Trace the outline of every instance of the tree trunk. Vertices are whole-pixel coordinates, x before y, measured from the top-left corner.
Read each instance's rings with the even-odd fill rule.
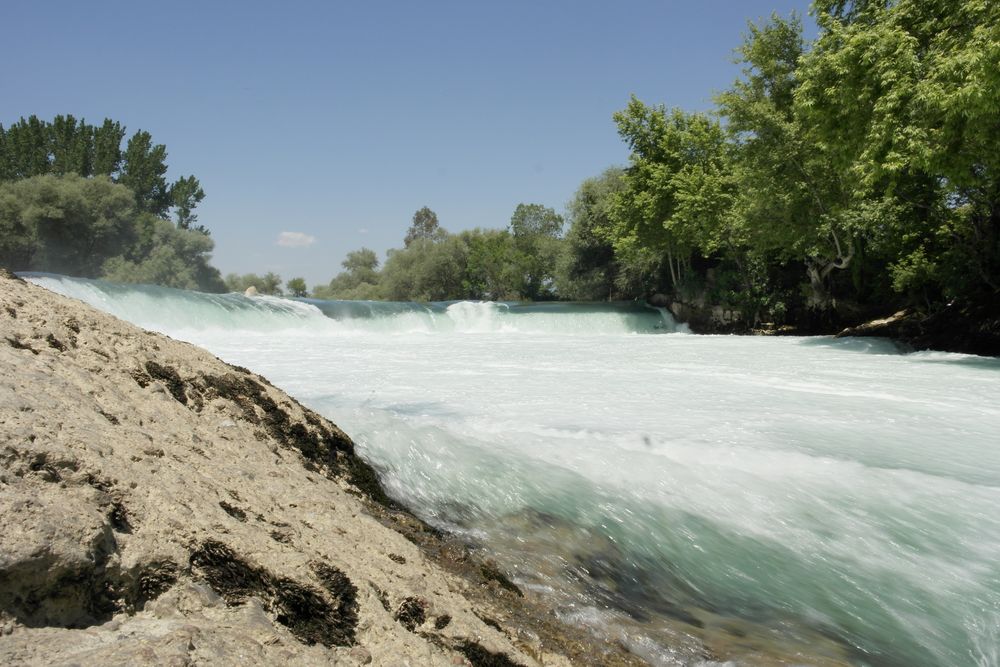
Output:
[[[672,283],[673,290],[676,294],[678,283],[678,277],[674,267],[672,250],[668,249],[667,252],[667,257]]]
[[[814,257],[806,260],[806,269],[812,291],[809,301],[810,307],[828,308],[831,304],[831,300],[827,286],[828,278],[834,269],[844,269],[848,268],[855,253],[855,248],[853,242],[848,242],[847,253],[843,251],[839,238],[835,232],[830,233],[836,249],[837,256],[831,260],[823,260]]]

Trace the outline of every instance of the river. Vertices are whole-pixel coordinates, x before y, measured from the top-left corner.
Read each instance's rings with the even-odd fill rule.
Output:
[[[713,664],[997,665],[1000,660],[1000,360],[945,353],[904,353],[887,340],[690,335],[666,313],[636,304],[394,304],[298,301],[125,286],[36,274],[30,280],[138,324],[205,347],[225,360],[252,369],[341,426],[380,473],[389,493],[432,523],[463,535],[499,560],[527,594],[544,598],[561,618],[623,643],[655,665]]]

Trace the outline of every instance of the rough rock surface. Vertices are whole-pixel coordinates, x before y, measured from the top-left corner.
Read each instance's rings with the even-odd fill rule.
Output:
[[[490,571],[459,546],[395,506],[383,494],[373,471],[354,454],[353,444],[343,432],[249,371],[228,365],[200,349],[133,326],[0,272],[0,664],[206,664],[485,665],[636,664],[633,657],[545,619],[545,613],[529,606],[503,574]]]

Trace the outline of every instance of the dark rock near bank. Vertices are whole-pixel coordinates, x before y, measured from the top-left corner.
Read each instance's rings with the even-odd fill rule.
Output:
[[[972,354],[986,356],[1000,356],[1000,298],[972,303],[953,302],[929,315],[910,310],[899,311],[888,317],[872,320],[861,325],[844,329],[838,333],[837,337],[857,336],[862,337],[871,336],[892,338],[906,344],[915,350],[931,350]]]

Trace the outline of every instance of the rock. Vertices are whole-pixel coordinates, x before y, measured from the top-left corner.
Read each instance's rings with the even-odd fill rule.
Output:
[[[656,307],[667,307],[670,305],[671,301],[670,297],[661,293],[657,293],[652,295],[647,299],[647,303],[651,306]]]
[[[888,317],[872,320],[855,327],[846,328],[837,333],[835,337],[839,338],[844,337],[863,337],[867,336],[890,337],[898,336],[901,327],[905,321],[912,318],[913,314],[907,310],[901,310]]]
[[[244,295],[249,297],[258,296],[258,291],[255,286],[251,285],[252,286],[247,287],[244,293]]]
[[[16,307],[17,317],[0,317],[0,647],[0,664],[332,664],[349,656],[359,664],[449,665],[451,638],[496,635],[475,613],[481,603],[467,597],[478,592],[461,577],[482,581],[475,559],[464,555],[457,574],[448,558],[434,559],[444,543],[437,533],[387,500],[374,471],[355,454],[353,442],[335,426],[252,373],[229,365],[196,347],[145,331],[31,284],[0,275],[0,314]],[[47,322],[73,323],[74,344],[46,345]],[[522,665],[537,664],[510,641],[499,636],[490,647]],[[415,546],[404,534],[427,544],[423,557],[410,556]],[[62,343],[70,340],[68,327],[53,331]]]
[[[0,551],[0,607],[28,625],[86,626],[110,619],[115,607],[114,599],[105,588],[116,577],[109,569],[118,551],[111,525],[102,503],[107,497],[91,488],[74,486],[60,489],[49,475],[26,478],[14,475],[14,484],[0,495],[0,533],[3,547]]]
[[[368,650],[360,646],[352,647],[349,653],[350,657],[359,664],[370,664],[372,661],[372,655]]]

